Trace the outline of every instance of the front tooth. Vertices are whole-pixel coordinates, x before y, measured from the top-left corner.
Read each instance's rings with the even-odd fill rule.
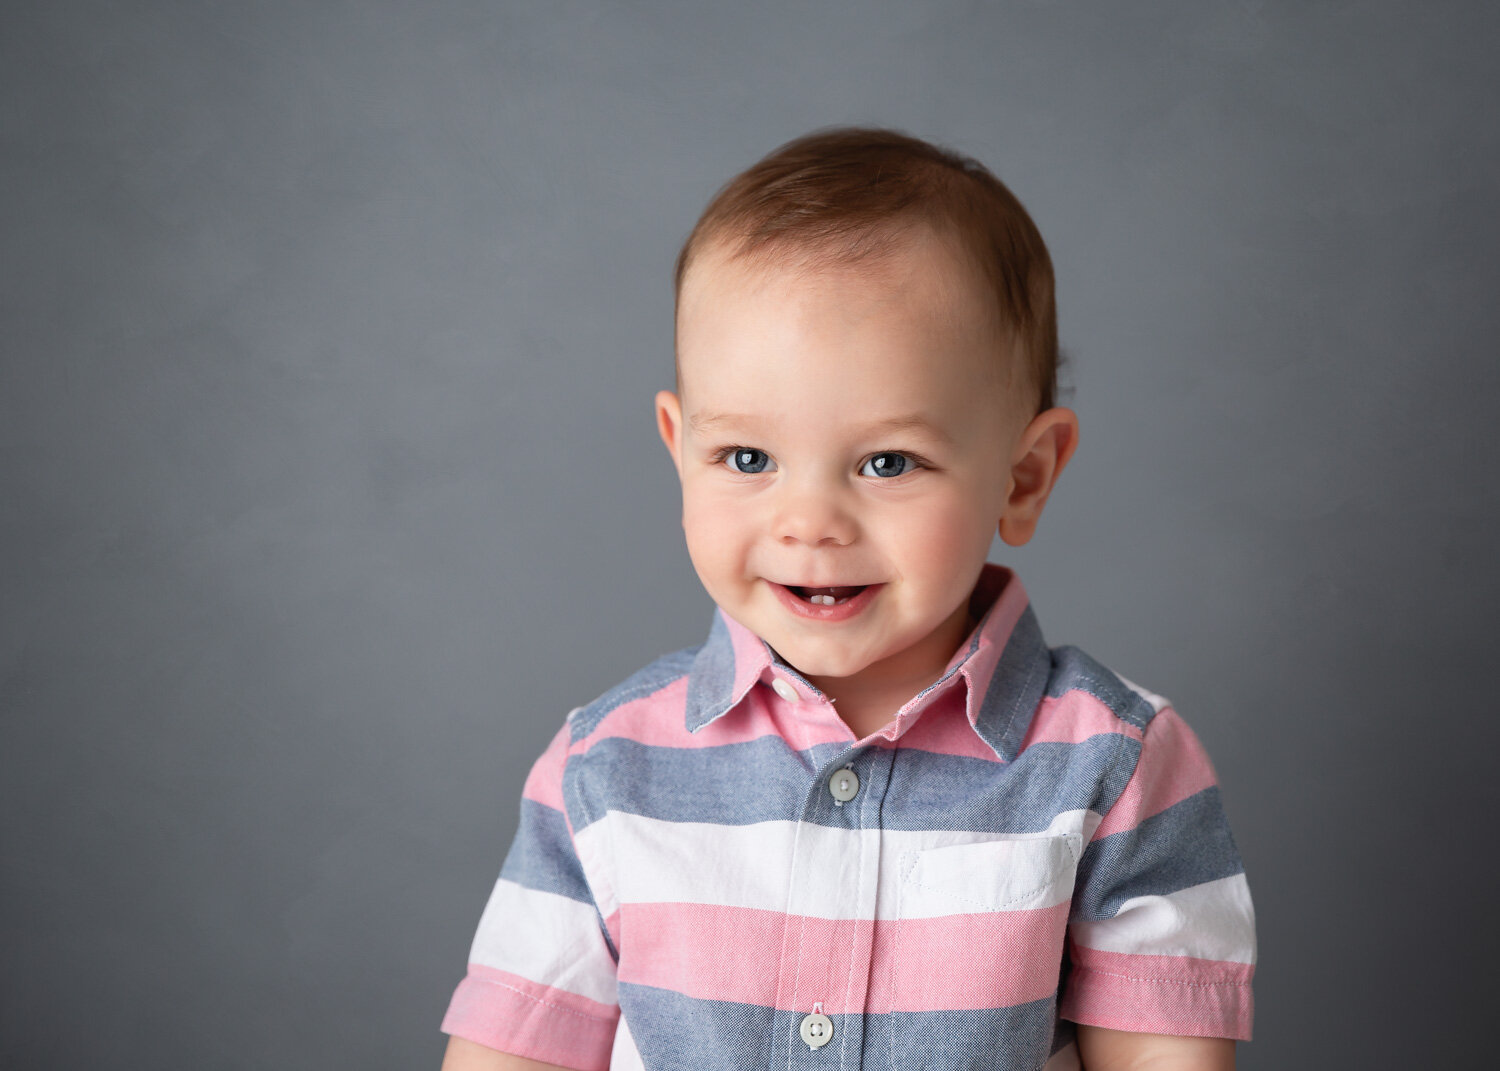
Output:
[[[821,605],[833,605],[835,601],[834,597],[830,595],[813,595],[812,601]]]

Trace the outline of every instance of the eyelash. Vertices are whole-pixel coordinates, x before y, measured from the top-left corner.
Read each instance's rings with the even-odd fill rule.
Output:
[[[871,477],[875,479],[888,480],[897,479],[916,470],[929,469],[933,467],[924,457],[909,450],[878,450],[869,455],[860,462],[859,468],[861,472],[867,463],[876,457],[893,454],[903,457],[909,462],[911,467],[894,477]],[[774,462],[770,454],[757,448],[740,445],[731,445],[719,449],[711,455],[712,464],[723,465],[737,475],[757,475],[761,473],[744,473],[725,464],[730,456],[740,451],[752,451],[763,453]]]

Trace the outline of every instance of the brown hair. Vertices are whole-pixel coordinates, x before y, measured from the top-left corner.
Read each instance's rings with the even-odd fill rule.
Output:
[[[677,260],[675,279],[677,295],[696,254],[718,240],[736,241],[736,256],[796,248],[818,259],[849,262],[891,250],[904,224],[924,223],[953,238],[983,271],[995,295],[1001,323],[1010,327],[1028,377],[1039,391],[1039,412],[1054,405],[1058,358],[1054,281],[1050,257],[1037,228],[1017,198],[978,161],[893,130],[840,128],[815,132],[785,144],[730,181],[712,199],[686,241]]]

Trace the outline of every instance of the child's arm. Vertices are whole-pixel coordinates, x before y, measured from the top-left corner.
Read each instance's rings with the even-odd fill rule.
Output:
[[[452,1037],[443,1066],[448,1071],[481,1071],[488,1069],[604,1068],[609,1062],[619,1017],[614,952],[602,920],[615,912],[616,906],[596,903],[574,843],[562,786],[572,735],[570,719],[534,765],[523,789],[519,827],[483,912],[470,949],[468,969],[450,1001],[441,1029]]]
[[[1139,1033],[1078,1024],[1077,1040],[1084,1071],[1235,1071],[1235,1042],[1229,1039],[1175,1036]]]
[[[440,1071],[570,1071],[557,1065],[545,1063],[495,1050],[453,1035],[449,1042]]]
[[[1097,828],[1079,867],[1066,943],[1071,966],[1059,1007],[1060,1016],[1079,1024],[1081,1044],[1085,1027],[1095,1027],[1091,1068],[1233,1068],[1233,1045],[1228,1039],[1248,1040],[1251,1034],[1254,933],[1253,909],[1239,856],[1229,832],[1212,767],[1200,743],[1164,699],[1148,697],[1156,713],[1145,726],[1138,759],[1129,780]]]

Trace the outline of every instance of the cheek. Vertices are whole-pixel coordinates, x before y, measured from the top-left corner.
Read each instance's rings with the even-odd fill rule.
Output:
[[[987,555],[994,533],[994,521],[961,495],[932,498],[921,505],[898,511],[890,519],[888,531],[900,544],[911,571],[926,573],[946,572],[963,573]]]
[[[684,488],[682,523],[689,553],[699,574],[708,574],[730,567],[741,555],[750,525],[733,504],[690,485]]]

